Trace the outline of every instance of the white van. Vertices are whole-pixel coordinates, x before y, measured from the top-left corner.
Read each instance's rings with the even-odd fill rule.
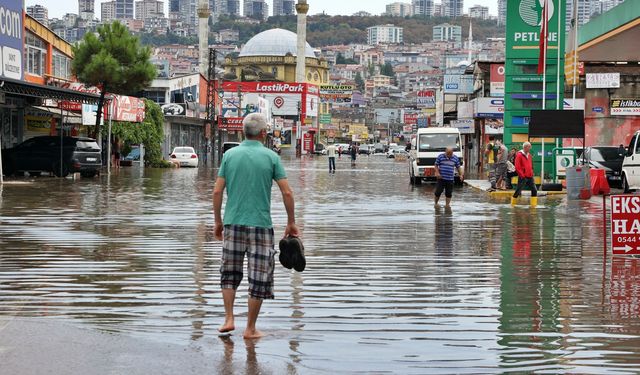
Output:
[[[634,135],[631,140],[623,162],[622,171],[622,183],[625,193],[628,193],[637,189],[640,189],[640,131],[637,131]]]
[[[460,133],[458,128],[433,127],[428,128],[419,129],[415,137],[411,142],[411,148],[409,160],[409,170],[410,180],[412,184],[419,184],[424,180],[436,181],[435,172],[435,162],[437,157],[445,151],[447,147],[453,147],[454,153],[463,163],[463,147]],[[460,182],[457,176],[458,172],[456,170],[456,182]]]

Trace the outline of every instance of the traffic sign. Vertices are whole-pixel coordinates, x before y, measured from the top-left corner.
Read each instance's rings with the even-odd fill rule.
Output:
[[[640,196],[628,195],[611,195],[611,236],[613,255],[640,255]]]

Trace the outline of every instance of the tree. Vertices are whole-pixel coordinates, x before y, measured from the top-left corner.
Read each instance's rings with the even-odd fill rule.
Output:
[[[346,60],[342,53],[338,53],[336,57],[336,64],[346,64]]]
[[[141,123],[122,122],[116,121],[112,123],[112,134],[125,143],[125,149],[129,148],[131,144],[145,144],[145,162],[153,166],[160,165],[162,160],[162,152],[161,147],[164,137],[163,125],[164,123],[164,116],[161,107],[151,100],[145,99],[145,120]],[[104,136],[106,134],[105,128],[103,129]]]
[[[388,62],[383,65],[380,66],[380,74],[391,77],[394,77],[395,75],[392,64]]]
[[[365,85],[365,83],[360,72],[357,72],[356,76],[355,77],[355,82],[357,87],[360,92],[364,91]]]
[[[95,135],[99,134],[106,91],[116,94],[133,95],[149,85],[157,75],[156,69],[150,61],[151,52],[150,48],[141,46],[138,38],[131,35],[127,28],[119,22],[102,25],[97,29],[97,33],[87,33],[81,42],[73,47],[74,57],[72,64],[72,69],[78,80],[88,86],[96,86],[101,90],[96,119]]]

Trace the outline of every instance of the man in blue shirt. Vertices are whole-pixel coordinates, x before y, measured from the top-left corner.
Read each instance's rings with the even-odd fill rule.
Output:
[[[445,152],[437,157],[435,164],[435,171],[437,179],[437,185],[435,195],[435,205],[438,206],[439,199],[443,192],[445,192],[446,202],[446,207],[450,207],[450,203],[452,196],[453,186],[455,178],[455,170],[458,170],[460,181],[463,181],[464,177],[463,170],[459,159],[453,152],[453,148],[447,147]]]

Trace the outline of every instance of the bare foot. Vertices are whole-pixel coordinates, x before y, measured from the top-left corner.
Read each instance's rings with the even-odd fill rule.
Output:
[[[247,330],[249,329],[245,330],[244,335],[243,334],[244,339],[258,339],[262,337],[264,337],[264,335],[262,332],[255,329],[253,330]]]
[[[219,327],[218,331],[221,333],[231,332],[231,331],[235,330],[234,320],[225,320],[225,323],[221,326]]]

